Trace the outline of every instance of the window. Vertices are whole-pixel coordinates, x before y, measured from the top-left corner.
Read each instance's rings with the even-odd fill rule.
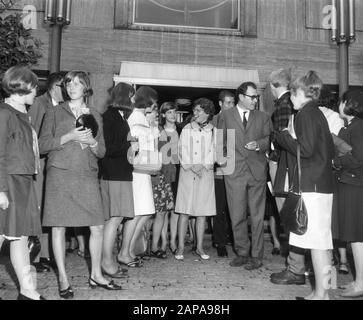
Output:
[[[186,27],[224,29],[239,30],[239,0],[184,0],[180,1],[168,0],[134,0],[133,19],[133,24],[164,25]]]
[[[238,35],[256,36],[257,0],[149,0],[115,0],[115,28],[124,29],[149,30],[157,31],[178,32],[206,33],[215,34]]]

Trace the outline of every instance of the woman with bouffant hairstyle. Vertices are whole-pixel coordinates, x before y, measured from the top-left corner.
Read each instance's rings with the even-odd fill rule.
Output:
[[[310,249],[311,253],[315,277],[315,287],[312,293],[304,298],[297,297],[297,299],[307,299],[312,300],[329,299],[326,283],[331,271],[331,261],[329,252],[333,247],[332,241],[331,224],[333,192],[332,160],[335,153],[334,145],[327,121],[317,104],[323,84],[316,72],[310,71],[305,75],[298,78],[291,84],[291,100],[297,113],[294,124],[294,130],[286,128],[276,134],[276,140],[279,145],[294,157],[296,157],[298,144],[300,145],[301,155],[301,184],[302,196],[307,210],[308,218],[307,230],[305,234],[299,235],[290,232],[289,239],[289,245],[305,249]],[[298,173],[296,169],[292,184],[295,192],[298,192]]]
[[[2,80],[2,87],[8,96],[0,106],[0,245],[5,236],[10,242],[10,256],[20,287],[19,300],[40,300],[44,299],[36,290],[36,285],[32,276],[29,258],[28,241],[28,236],[41,235],[40,213],[38,207],[33,175],[38,173],[40,169],[37,135],[30,122],[27,112],[26,105],[31,105],[35,98],[38,81],[36,75],[26,66],[14,66],[6,71]]]
[[[58,269],[59,283],[59,294],[61,298],[68,299],[73,298],[74,294],[68,279],[65,266],[65,227],[81,227],[86,226],[90,227],[90,237],[89,246],[91,258],[91,273],[89,279],[89,284],[91,288],[99,287],[109,290],[120,290],[121,288],[112,281],[108,281],[101,272],[101,264],[104,218],[98,176],[98,159],[103,158],[105,154],[105,146],[103,137],[102,120],[98,112],[87,103],[87,98],[93,93],[87,73],[80,71],[71,71],[65,77],[65,86],[69,100],[55,108],[46,111],[39,141],[41,153],[48,154],[46,187],[44,209],[43,226],[52,227],[52,241],[54,254]],[[88,127],[84,121],[82,126],[77,126],[78,118],[91,115],[92,119]]]

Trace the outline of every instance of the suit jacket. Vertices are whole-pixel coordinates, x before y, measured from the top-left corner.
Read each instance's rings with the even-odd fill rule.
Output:
[[[103,115],[103,128],[106,151],[105,156],[101,162],[101,176],[104,180],[123,181],[132,181],[132,175],[133,167],[130,162],[127,155],[130,147],[131,147],[130,138],[130,128],[126,119],[122,117],[117,108],[110,106]]]
[[[105,146],[103,136],[102,123],[102,119],[98,112],[93,108],[89,108],[90,113],[94,116],[99,126],[99,131],[95,139],[98,143],[97,153],[96,155],[91,151],[89,147],[82,149],[79,142],[70,141],[65,144],[61,145],[60,141],[62,136],[73,130],[76,126],[76,119],[69,106],[68,101],[54,108],[49,108],[46,113],[44,119],[40,134],[39,143],[40,152],[43,154],[48,154],[47,168],[54,167],[62,169],[69,170],[98,173],[98,169],[97,158],[102,158],[105,153]]]
[[[0,106],[0,192],[8,191],[7,174],[33,175],[35,172],[35,157],[33,149],[33,139],[31,126],[27,115],[18,111],[5,103],[1,103]]]
[[[295,157],[297,153],[297,145],[300,144],[301,148],[301,188],[303,192],[333,193],[333,187],[332,160],[334,158],[335,148],[326,118],[319,109],[315,102],[309,102],[296,115],[294,124],[297,140],[293,139],[287,130],[282,131],[276,134],[276,140],[282,147]],[[298,175],[297,170],[294,170],[293,183],[294,190],[297,191],[298,187]]]
[[[46,93],[36,98],[34,102],[30,107],[28,111],[28,115],[30,116],[31,123],[33,127],[39,136],[39,135],[43,121],[45,114],[48,108],[52,108],[53,106],[52,99],[48,92],[46,92]]]
[[[227,129],[234,129],[235,137],[235,143],[234,147],[235,157],[235,167],[234,171],[231,175],[225,176],[231,178],[245,174],[247,169],[250,171],[255,180],[265,182],[267,177],[267,160],[266,153],[269,149],[270,139],[270,135],[272,131],[272,123],[269,115],[261,111],[257,110],[250,111],[250,113],[246,129],[243,126],[241,118],[236,106],[230,109],[221,111],[218,128],[223,130],[224,146],[227,146]],[[251,151],[245,148],[245,145],[252,141],[257,141],[260,147],[259,151]],[[218,151],[220,148],[217,147],[217,159],[219,158]]]
[[[340,157],[336,157],[334,160],[335,165],[342,168],[337,173],[338,177],[338,181],[349,184],[357,186],[363,187],[363,124],[363,120],[358,118],[354,118],[350,124],[346,128],[342,128],[339,133],[339,137],[343,139],[347,143],[352,146],[352,152],[344,155]]]

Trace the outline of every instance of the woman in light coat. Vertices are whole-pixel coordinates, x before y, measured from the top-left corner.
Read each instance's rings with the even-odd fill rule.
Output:
[[[205,98],[200,98],[195,101],[193,107],[194,116],[189,124],[186,125],[182,131],[179,142],[179,155],[181,164],[176,202],[175,212],[180,214],[178,225],[178,248],[175,255],[176,260],[184,260],[184,241],[187,224],[189,217],[196,218],[196,229],[197,247],[195,252],[202,260],[207,260],[211,257],[204,250],[203,245],[206,217],[216,215],[215,193],[214,186],[214,172],[215,136],[213,126],[210,122],[213,118],[214,112],[214,107],[213,102]]]

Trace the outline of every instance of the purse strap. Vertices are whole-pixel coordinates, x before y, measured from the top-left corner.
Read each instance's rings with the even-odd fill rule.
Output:
[[[297,158],[298,174],[298,191],[300,195],[301,193],[301,171],[300,154],[301,150],[300,149],[300,144],[297,144]]]

